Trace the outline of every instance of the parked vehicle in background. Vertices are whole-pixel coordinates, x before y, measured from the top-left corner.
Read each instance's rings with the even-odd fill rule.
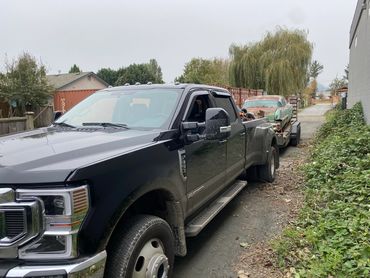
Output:
[[[176,84],[172,85],[143,85],[108,88],[91,95],[58,119],[52,126],[0,138],[0,277],[79,277],[170,277],[174,267],[174,256],[186,256],[186,237],[196,236],[247,184],[243,174],[251,167],[256,168],[260,179],[273,182],[279,163],[277,140],[271,124],[264,119],[243,122],[238,114],[236,106],[229,92],[225,89],[203,85]]]
[[[257,96],[248,98],[244,103],[242,108],[245,108],[249,112],[254,114],[256,118],[266,117],[270,122],[275,123],[279,122],[282,128],[292,119],[293,115],[293,106],[289,103],[286,100],[283,96],[275,95],[265,95],[263,96]]]
[[[272,123],[278,139],[278,144],[279,148],[286,147],[289,143],[294,146],[299,145],[301,129],[300,124],[297,118],[298,102],[298,97],[290,97],[288,103],[284,96],[274,95],[264,95],[262,96],[256,96],[248,98],[244,103],[242,107],[243,114],[246,119],[255,118],[265,118]]]

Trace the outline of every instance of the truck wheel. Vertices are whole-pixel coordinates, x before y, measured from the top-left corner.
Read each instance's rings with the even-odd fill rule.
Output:
[[[273,182],[275,180],[277,165],[278,167],[278,159],[279,159],[278,155],[278,151],[276,146],[271,146],[270,151],[268,155],[268,159],[266,164],[264,165],[259,166],[258,169],[259,178],[265,181],[269,182]]]
[[[124,224],[115,234],[111,245],[108,249],[108,253],[107,264],[105,273],[105,277],[120,278],[138,278],[155,277],[162,278],[171,277],[174,261],[174,237],[171,229],[167,222],[158,217],[147,215],[139,215]]]
[[[295,138],[291,138],[290,143],[293,146],[297,146],[300,142],[301,132],[301,128],[299,127],[297,131],[296,137]]]

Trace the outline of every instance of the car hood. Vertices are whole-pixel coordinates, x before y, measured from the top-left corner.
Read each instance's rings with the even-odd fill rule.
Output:
[[[159,135],[160,131],[145,131],[108,128],[100,128],[94,129],[90,128],[72,129],[54,127],[49,127],[21,133],[4,137],[0,137],[0,184],[57,183],[63,183],[74,170],[102,160],[129,152],[134,150],[154,143],[154,139]]]

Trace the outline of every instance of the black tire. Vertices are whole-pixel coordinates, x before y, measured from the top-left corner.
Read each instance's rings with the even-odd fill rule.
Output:
[[[167,222],[158,217],[149,215],[138,215],[125,223],[116,231],[109,246],[108,251],[107,263],[104,277],[115,278],[132,278],[135,272],[136,277],[146,277],[146,273],[156,274],[158,278],[171,277],[174,263],[174,237],[171,229]]]
[[[279,157],[278,150],[276,146],[271,146],[268,156],[267,161],[265,165],[258,166],[258,174],[260,179],[267,182],[272,182],[275,180],[276,174],[276,169],[278,168],[279,164]]]
[[[301,133],[301,129],[302,128],[298,127],[296,136],[295,138],[291,138],[290,143],[290,145],[294,146],[298,146],[298,145],[300,142]]]

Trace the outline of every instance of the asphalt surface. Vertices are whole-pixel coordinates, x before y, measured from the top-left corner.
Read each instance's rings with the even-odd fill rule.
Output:
[[[256,182],[248,185],[235,199],[231,201],[211,223],[196,237],[188,239],[188,253],[186,257],[182,258],[176,258],[174,269],[174,278],[220,277],[237,277],[237,274],[233,271],[233,266],[237,261],[243,250],[240,245],[242,243],[251,243],[268,240],[281,231],[283,227],[279,224],[280,211],[276,209],[272,203],[265,202],[264,195],[260,193],[263,189],[264,184]],[[302,132],[301,137],[303,141],[310,139],[323,122],[325,112],[329,110],[332,106],[324,104],[320,104],[305,109],[299,112],[298,117],[301,122]],[[290,147],[282,152],[281,157],[282,163],[287,157],[295,155],[298,148]]]

